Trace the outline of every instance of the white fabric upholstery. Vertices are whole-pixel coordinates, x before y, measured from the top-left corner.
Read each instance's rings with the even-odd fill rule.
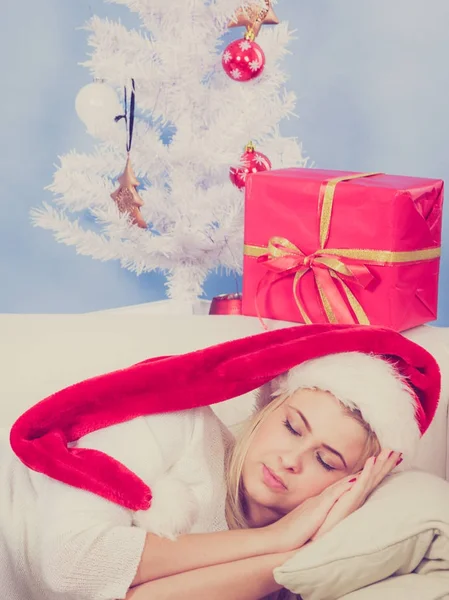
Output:
[[[126,366],[152,356],[183,353],[225,341],[259,333],[263,330],[257,318],[236,316],[209,316],[204,314],[207,310],[207,303],[202,303],[189,314],[177,315],[172,305],[167,303],[165,315],[163,302],[83,315],[14,315],[0,314],[0,427],[9,428],[16,418],[31,405],[57,390],[88,377]],[[437,417],[420,444],[420,451],[415,466],[444,477],[446,473],[447,455],[447,416],[449,392],[449,328],[420,327],[406,334],[431,351],[439,362],[443,372],[443,392]],[[253,405],[253,394],[216,406],[216,413],[230,426],[246,418]],[[268,321],[269,328],[277,328],[289,325],[289,323]]]

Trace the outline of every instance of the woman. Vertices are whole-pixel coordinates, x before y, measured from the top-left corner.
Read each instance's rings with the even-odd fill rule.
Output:
[[[404,457],[410,458],[414,445],[434,417],[439,393],[439,370],[433,358],[423,349],[394,332],[374,328],[339,326],[310,326],[281,330],[223,344],[183,356],[146,361],[128,369],[82,382],[51,396],[25,413],[12,428],[11,445],[16,455],[5,459],[2,466],[2,558],[0,577],[8,600],[60,599],[87,600],[200,598],[256,600],[280,590],[272,571],[306,543],[323,534],[363,504],[369,494]],[[240,395],[259,387],[258,408],[235,443],[207,405]]]

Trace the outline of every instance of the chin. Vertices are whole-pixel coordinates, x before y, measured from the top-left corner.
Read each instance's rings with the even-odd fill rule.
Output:
[[[260,509],[268,511],[277,515],[276,520],[280,515],[285,513],[281,508],[276,506],[277,496],[275,492],[273,492],[262,482],[255,481],[245,489],[247,498],[253,505],[257,505]]]
[[[259,506],[267,508],[272,505],[274,499],[274,495],[262,484],[252,489],[249,495],[252,501],[258,504]]]
[[[251,503],[252,507],[250,518],[251,527],[258,528],[267,526],[279,520],[286,513],[280,510],[269,503],[268,499],[261,497],[255,498],[251,497]]]

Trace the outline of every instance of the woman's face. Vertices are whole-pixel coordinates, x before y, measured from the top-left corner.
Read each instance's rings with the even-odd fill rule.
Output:
[[[318,390],[299,390],[268,415],[259,426],[245,459],[242,473],[247,515],[252,526],[262,526],[278,519],[310,497],[317,495],[332,483],[352,473],[364,450],[367,439],[367,432],[360,423],[343,411],[342,405],[329,393]]]

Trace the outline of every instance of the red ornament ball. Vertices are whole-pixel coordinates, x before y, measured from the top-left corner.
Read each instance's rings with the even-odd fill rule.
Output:
[[[229,77],[236,81],[249,81],[259,76],[263,71],[265,64],[265,56],[263,50],[256,42],[246,39],[239,39],[230,43],[226,48],[222,56],[222,63],[224,70]]]
[[[242,155],[241,160],[241,165],[238,167],[231,167],[229,174],[231,182],[239,189],[243,189],[246,184],[246,179],[249,174],[263,171],[270,170],[272,165],[268,157],[260,152],[255,151],[253,147],[249,146]]]

